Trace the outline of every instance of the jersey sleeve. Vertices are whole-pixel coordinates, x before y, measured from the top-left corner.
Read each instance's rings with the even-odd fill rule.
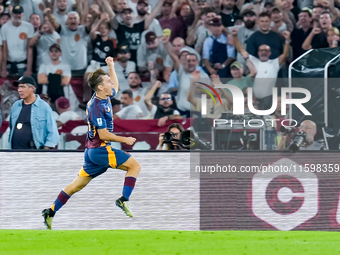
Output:
[[[91,122],[96,129],[102,129],[107,128],[107,124],[105,116],[106,111],[104,105],[100,104],[97,104],[99,105],[94,108],[93,109],[90,118]]]

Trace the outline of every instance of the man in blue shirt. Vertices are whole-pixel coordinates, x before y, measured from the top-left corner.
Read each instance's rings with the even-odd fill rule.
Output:
[[[9,143],[12,149],[46,149],[53,148],[57,145],[59,138],[56,122],[53,116],[51,107],[37,95],[35,93],[37,85],[34,79],[30,76],[22,76],[19,80],[14,82],[13,85],[17,87],[21,100],[16,101],[11,108],[10,117],[10,126]]]
[[[115,203],[129,217],[133,217],[128,204],[129,198],[134,188],[136,180],[141,168],[140,164],[129,154],[121,150],[111,149],[111,142],[119,142],[131,145],[135,143],[136,139],[132,137],[123,137],[113,134],[113,124],[112,107],[110,98],[115,96],[119,88],[117,76],[115,72],[113,58],[109,57],[105,59],[109,67],[110,73],[110,78],[102,69],[98,69],[89,75],[88,80],[88,84],[95,93],[87,105],[86,113],[88,118],[88,123],[89,129],[86,141],[86,148],[84,154],[85,161],[83,166],[75,180],[61,191],[57,198],[51,207],[42,211],[42,215],[44,218],[44,222],[47,228],[51,230],[52,221],[55,214],[68,200],[73,194],[81,190],[94,178],[106,172],[108,168],[114,168],[126,171],[125,180],[121,198],[117,199]]]
[[[228,40],[227,36],[223,34],[223,28],[222,22],[220,18],[216,17],[209,21],[209,25],[210,25],[209,29],[212,35],[205,39],[203,46],[203,56],[204,64],[210,75],[214,74],[218,74],[222,78],[230,77],[230,70],[229,66],[235,59],[236,52],[235,51],[235,47],[228,44]]]

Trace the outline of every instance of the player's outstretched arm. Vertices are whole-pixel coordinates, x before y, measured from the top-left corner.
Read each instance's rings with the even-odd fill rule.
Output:
[[[111,79],[114,83],[114,87],[116,91],[117,94],[119,90],[119,84],[115,70],[114,66],[114,62],[112,57],[107,57],[105,61],[107,64],[109,68],[109,74]]]
[[[106,129],[97,129],[98,133],[101,140],[106,141],[117,142],[124,143],[128,145],[132,145],[136,142],[136,138],[132,137],[126,137],[118,136],[112,133],[111,133]]]

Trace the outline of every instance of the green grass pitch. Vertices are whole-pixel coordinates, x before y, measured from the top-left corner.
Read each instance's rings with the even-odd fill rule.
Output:
[[[77,231],[9,230],[0,230],[0,255],[15,254],[30,254],[34,255],[43,254],[49,255],[54,254],[62,255],[71,254],[73,255],[78,254],[84,255],[89,254],[99,255],[104,254],[162,254],[201,254],[208,255],[212,254],[245,255],[254,254],[258,255],[269,254],[281,254],[287,255],[296,254],[300,255],[305,254],[312,255],[326,254],[329,255],[340,254],[340,233],[334,232],[294,231],[290,232],[268,231],[155,231],[133,230],[113,230],[109,231],[103,230]]]

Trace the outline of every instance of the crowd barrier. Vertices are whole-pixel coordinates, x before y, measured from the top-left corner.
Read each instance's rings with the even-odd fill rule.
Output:
[[[73,196],[57,214],[53,223],[53,229],[138,229],[173,230],[303,230],[340,231],[339,176],[339,153],[331,152],[299,152],[294,154],[274,152],[208,152],[204,153],[194,152],[130,152],[141,164],[142,170],[131,198],[131,204],[135,217],[129,220],[114,204],[114,200],[120,196],[124,178],[124,172],[119,170],[110,170],[95,179],[83,190]],[[83,154],[79,152],[9,152],[1,151],[0,155],[1,159],[0,172],[0,229],[43,229],[41,210],[51,205],[62,188],[72,181],[83,164]],[[216,171],[218,168],[226,170],[229,166],[239,172]],[[256,167],[264,170],[260,172],[248,170]],[[240,172],[242,168],[249,171]],[[210,169],[209,173],[203,169]]]

